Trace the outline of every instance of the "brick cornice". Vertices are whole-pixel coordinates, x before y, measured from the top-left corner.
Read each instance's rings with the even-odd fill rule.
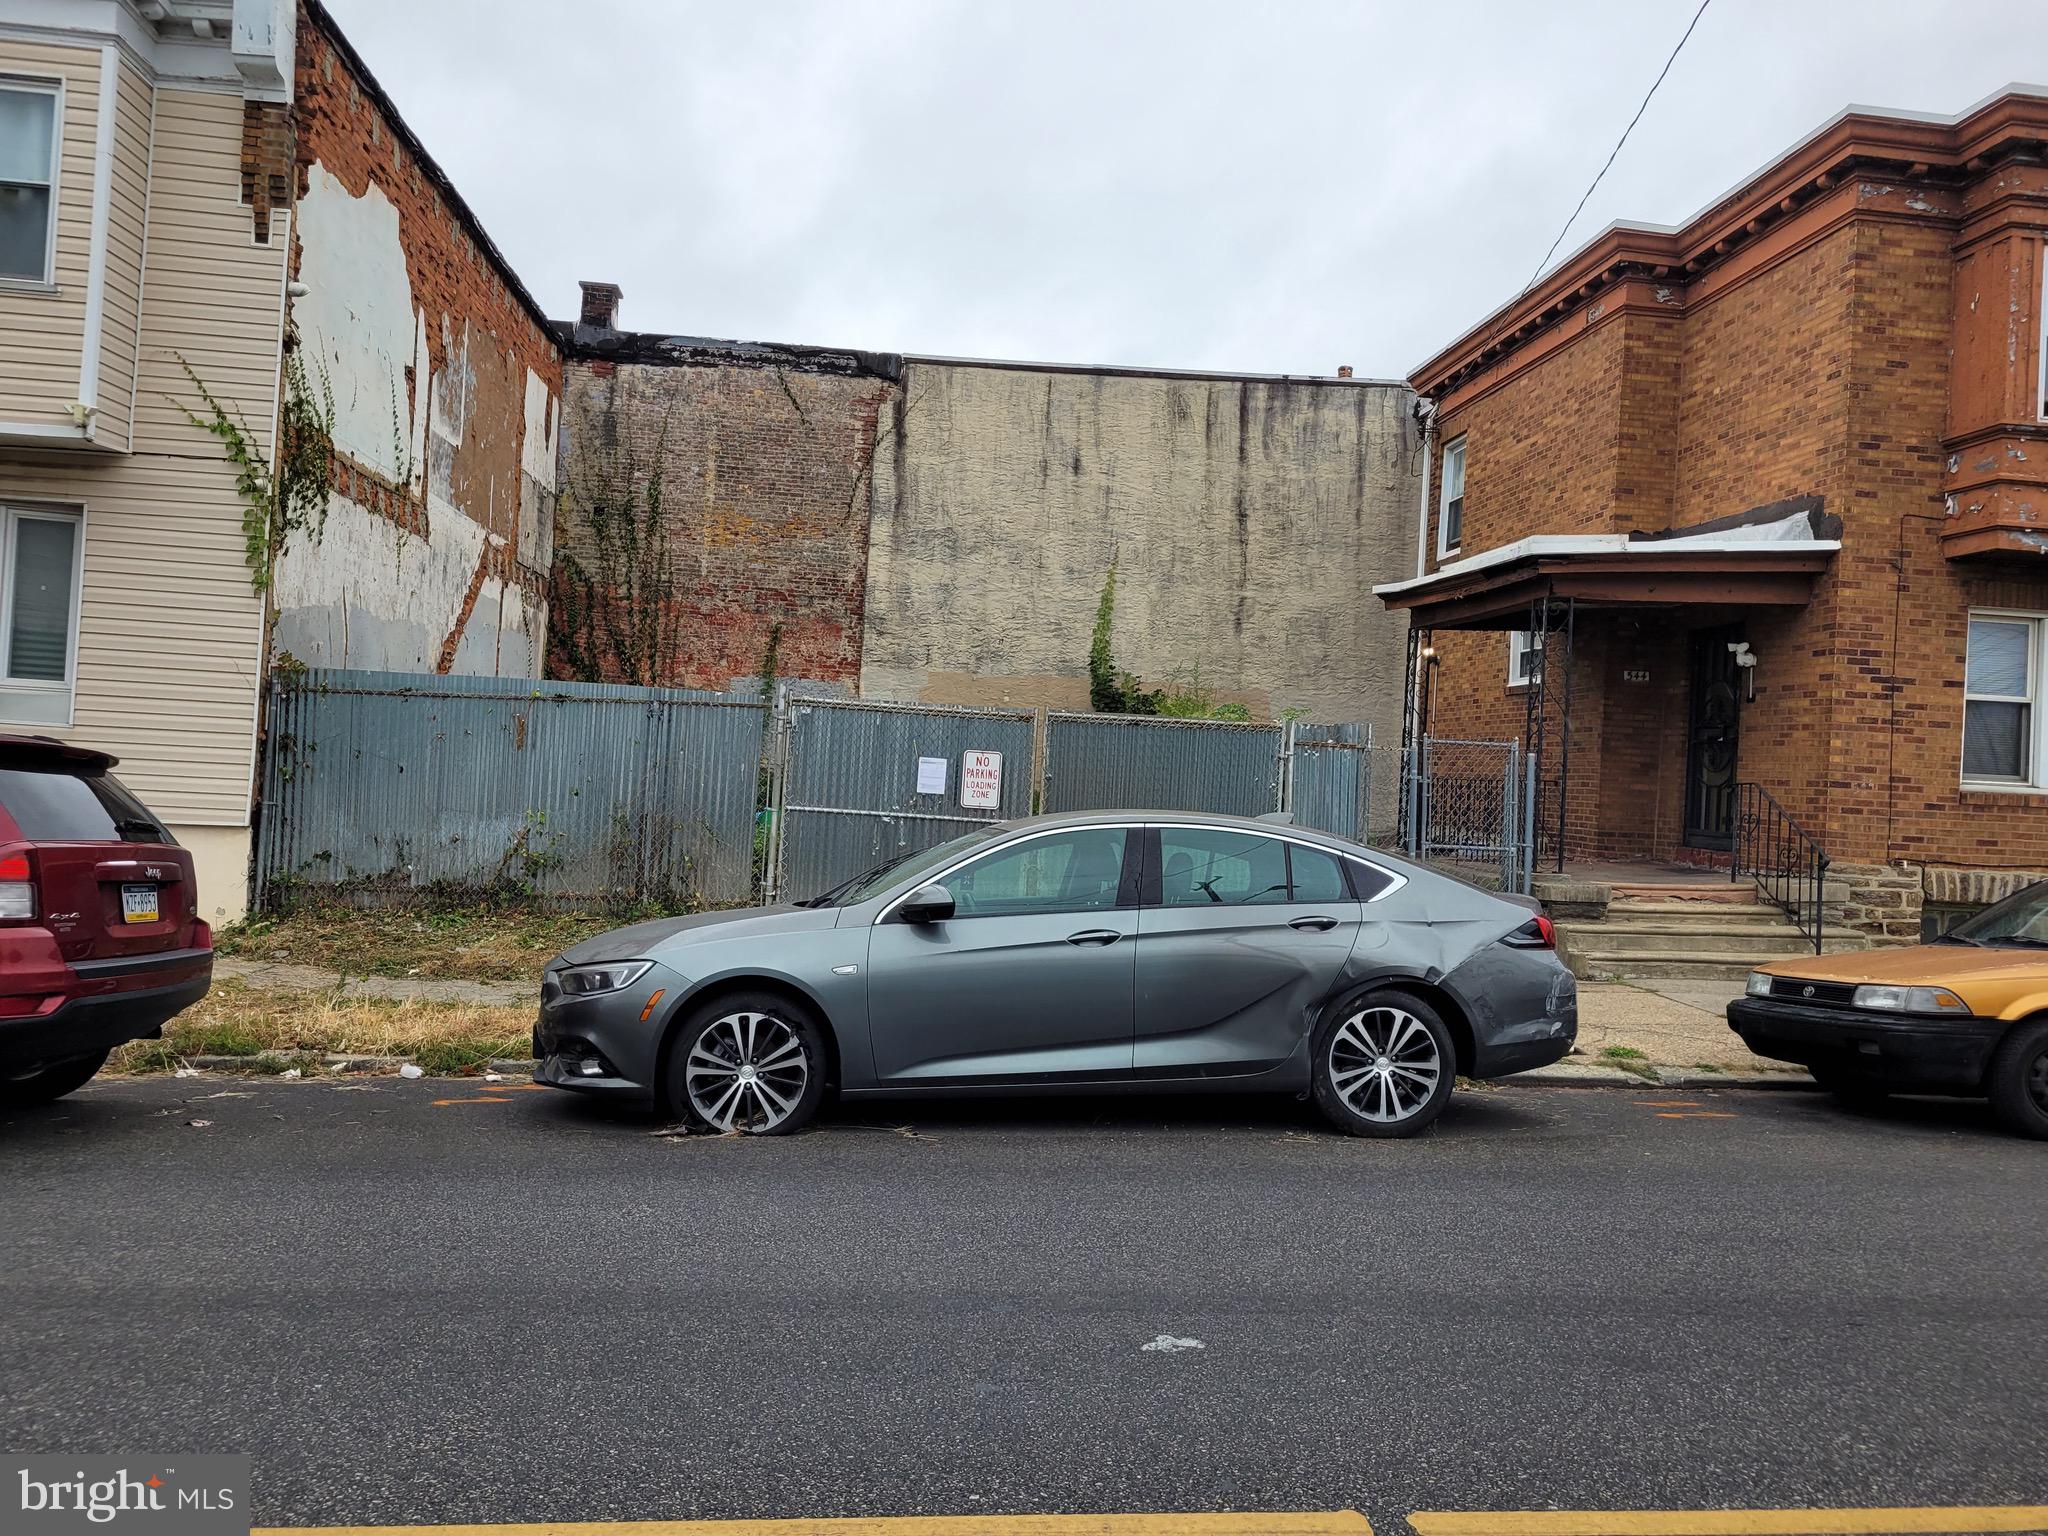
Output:
[[[1715,204],[1676,229],[1621,225],[1609,228],[1535,285],[1416,369],[1409,382],[1421,394],[1439,398],[1517,351],[1618,280],[1633,276],[1688,281],[1713,270],[1767,231],[1853,178],[1879,179],[1940,196],[1950,219],[1957,218],[1954,191],[2016,155],[2037,156],[2048,141],[2048,97],[2017,93],[2001,95],[1957,119],[1923,119],[1853,111],[1843,114]],[[1934,196],[1919,199],[1938,207]]]

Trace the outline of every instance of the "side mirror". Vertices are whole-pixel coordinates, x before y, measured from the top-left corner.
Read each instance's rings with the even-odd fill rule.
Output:
[[[955,915],[955,899],[944,885],[932,884],[915,889],[897,908],[897,913],[904,922],[916,924],[928,924],[946,921]]]

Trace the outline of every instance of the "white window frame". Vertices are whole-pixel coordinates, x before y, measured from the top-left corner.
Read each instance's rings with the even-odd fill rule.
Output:
[[[65,104],[63,81],[0,75],[0,90],[49,97],[52,103],[50,163],[48,172],[49,212],[43,273],[39,278],[0,273],[0,287],[46,289],[55,283],[55,262],[61,193],[59,183],[62,165]],[[34,186],[44,183],[9,181],[9,185]]]
[[[2043,681],[2048,678],[2048,614],[2022,610],[1970,609],[1966,616],[1964,674],[1964,715],[1958,735],[1958,764],[1960,785],[1969,790],[2037,793],[2048,789],[2048,710],[2044,710]],[[1967,706],[1972,701],[2026,704],[2029,708],[2026,771],[2017,778],[1971,779],[1962,768],[1966,753]],[[1968,687],[1968,625],[1979,620],[2026,624],[2029,628],[2028,675],[2025,695],[1973,694]]]
[[[79,646],[86,539],[85,509],[0,502],[0,723],[69,727],[74,723],[76,674]],[[61,682],[10,678],[6,671],[10,668],[17,527],[22,520],[70,523],[74,529],[74,557],[67,629],[64,677]],[[47,703],[62,700],[62,719],[53,718]],[[34,699],[46,706],[41,712],[23,709],[23,701]]]
[[[1437,554],[1440,561],[1458,554],[1462,546],[1462,503],[1465,486],[1467,436],[1462,434],[1444,446],[1439,474],[1439,499],[1437,521]],[[1454,543],[1448,538],[1449,528],[1448,514],[1452,500],[1460,501],[1458,539]],[[1456,496],[1452,494],[1452,465],[1456,466]]]
[[[1528,664],[1530,654],[1538,648],[1533,643],[1533,632],[1516,630],[1508,632],[1507,686],[1511,689],[1527,688],[1535,679],[1536,672]]]

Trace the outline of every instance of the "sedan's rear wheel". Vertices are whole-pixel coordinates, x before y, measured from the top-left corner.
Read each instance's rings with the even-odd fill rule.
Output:
[[[89,1081],[105,1065],[109,1052],[102,1052],[61,1060],[20,1074],[10,1074],[0,1067],[0,1105],[19,1106],[45,1103],[69,1094]]]
[[[1430,1006],[1405,993],[1379,990],[1354,999],[1337,1008],[1316,1033],[1311,1094],[1330,1123],[1351,1134],[1370,1137],[1406,1137],[1422,1131],[1440,1115],[1454,1086],[1456,1055],[1448,1029]]]
[[[1994,1054],[1988,1076],[1987,1089],[1995,1113],[2009,1129],[2038,1139],[2048,1139],[2048,1022],[2037,1022],[2010,1030]]]
[[[715,1131],[765,1135],[788,1134],[813,1120],[825,1091],[826,1057],[820,1027],[807,1012],[774,995],[728,996],[702,1008],[685,1023],[671,1056],[669,1074],[670,1101],[694,1122]]]

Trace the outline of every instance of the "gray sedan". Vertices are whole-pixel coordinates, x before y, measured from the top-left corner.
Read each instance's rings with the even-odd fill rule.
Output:
[[[909,855],[796,905],[708,913],[629,926],[578,945],[547,966],[534,1038],[537,1082],[590,1093],[651,1096],[663,1112],[716,1130],[787,1134],[809,1123],[830,1091],[846,1099],[971,1093],[1196,1091],[1287,1092],[1309,1096],[1337,1129],[1363,1136],[1411,1136],[1439,1116],[1459,1075],[1490,1078],[1549,1063],[1568,1052],[1576,1035],[1576,984],[1555,954],[1550,923],[1527,898],[1496,894],[1338,838],[1265,821],[1177,813],[1105,812],[1003,822]]]

